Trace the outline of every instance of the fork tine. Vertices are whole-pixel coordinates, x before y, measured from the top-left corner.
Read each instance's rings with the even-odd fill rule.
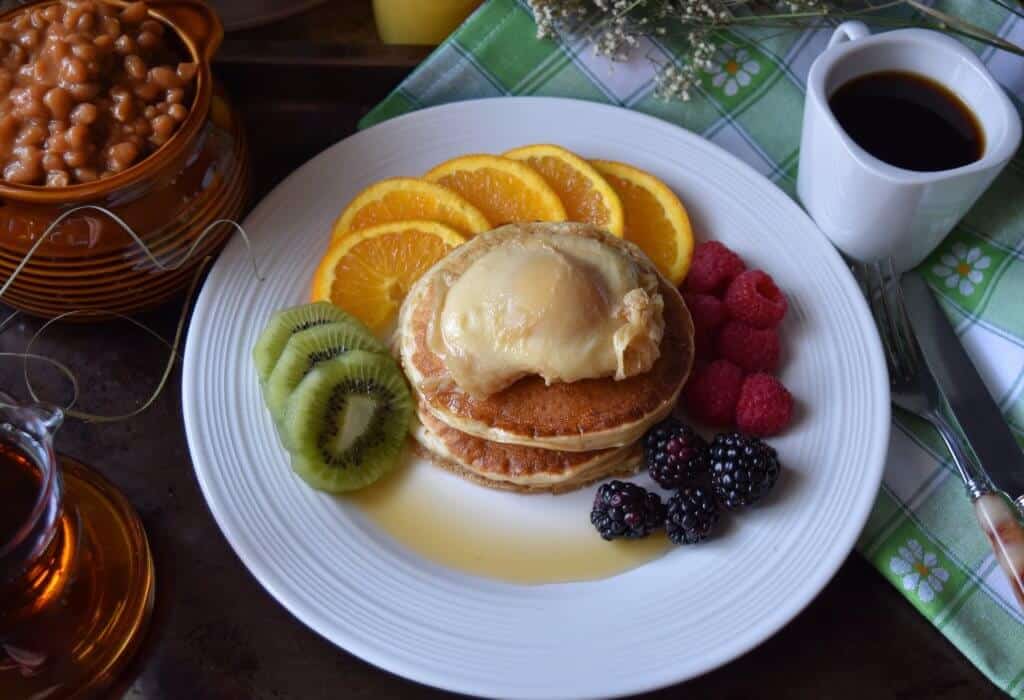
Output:
[[[887,266],[880,260],[875,260],[874,267],[879,282],[880,294],[880,306],[883,310],[888,330],[890,349],[893,355],[893,365],[896,370],[896,375],[903,380],[908,380],[913,373],[908,366],[908,344],[900,328],[898,320],[899,313],[896,302],[890,290],[893,283],[887,272],[892,271],[891,259],[889,257]]]
[[[900,280],[900,276],[896,274],[892,257],[887,262],[891,274],[893,278],[893,285],[894,289],[891,298],[896,311],[896,323],[899,337],[905,352],[904,356],[906,361],[910,366],[910,371],[913,372],[922,365],[923,360],[920,348],[907,311],[905,299]]]
[[[882,342],[892,383],[901,373],[892,342],[892,332],[887,313],[882,300],[881,277],[873,265],[863,262],[860,266],[861,273],[859,276],[862,281],[868,303]]]
[[[875,262],[879,274],[881,283],[882,303],[885,308],[892,335],[892,344],[902,373],[909,374],[912,370],[908,366],[911,355],[911,337],[908,333],[909,328],[904,326],[902,321],[906,314],[905,310],[902,306],[902,297],[897,295],[899,283],[891,257]]]

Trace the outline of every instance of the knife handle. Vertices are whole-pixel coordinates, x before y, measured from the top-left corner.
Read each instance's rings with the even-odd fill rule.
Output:
[[[981,495],[974,501],[975,515],[987,537],[997,560],[1009,580],[1012,589],[1022,610],[1024,610],[1024,527],[1018,518],[1018,511],[1000,492],[989,492]]]

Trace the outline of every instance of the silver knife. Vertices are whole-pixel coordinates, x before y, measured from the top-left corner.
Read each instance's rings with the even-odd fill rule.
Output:
[[[1024,516],[1024,455],[995,401],[991,396],[943,311],[922,277],[916,271],[903,275],[902,285],[909,318],[924,358],[979,464],[994,486],[1015,501]]]

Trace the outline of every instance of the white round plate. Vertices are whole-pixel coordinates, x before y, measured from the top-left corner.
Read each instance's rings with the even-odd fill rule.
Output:
[[[612,696],[644,691],[692,678],[743,654],[791,620],[823,588],[852,549],[879,488],[890,423],[887,377],[877,333],[857,286],[837,253],[798,206],[768,180],[731,155],[694,134],[649,116],[592,103],[546,98],[504,98],[451,104],[399,117],[339,142],[297,170],[264,199],[244,223],[266,281],[256,281],[243,240],[233,239],[213,268],[196,304],[183,361],[183,412],[195,471],[211,511],[243,563],[278,601],[317,633],[377,666],[425,684],[476,695],[529,698]],[[447,569],[407,551],[341,499],[312,491],[291,473],[260,396],[249,352],[271,311],[306,301],[309,281],[339,210],[362,188],[381,178],[422,173],[445,159],[471,152],[500,153],[517,145],[554,142],[588,157],[625,161],[662,177],[686,204],[699,237],[718,239],[737,250],[750,266],[767,269],[789,296],[790,308],[783,330],[786,353],[783,379],[798,401],[797,421],[774,441],[786,470],[766,504],[736,516],[721,536],[699,546],[682,548],[619,576],[591,582],[529,586],[496,582]],[[557,499],[500,494],[452,479],[466,498]],[[577,496],[579,521],[585,524],[590,490]]]

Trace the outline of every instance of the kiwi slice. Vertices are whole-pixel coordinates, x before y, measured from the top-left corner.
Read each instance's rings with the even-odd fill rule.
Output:
[[[288,398],[306,374],[319,364],[356,349],[376,353],[386,353],[385,347],[375,338],[351,323],[341,322],[316,326],[293,334],[287,341],[263,388],[266,405],[279,424],[284,415]]]
[[[311,486],[322,491],[339,492],[355,490],[370,484],[395,467],[400,458],[413,413],[413,404],[403,376],[394,360],[388,355],[353,350],[345,354],[320,363],[302,379],[289,399],[283,422],[291,452],[293,470]]]
[[[373,334],[354,318],[329,302],[322,301],[278,311],[272,315],[253,349],[253,360],[261,383],[266,383],[287,342],[293,334],[314,327],[330,323],[346,322],[363,329],[368,336]]]

